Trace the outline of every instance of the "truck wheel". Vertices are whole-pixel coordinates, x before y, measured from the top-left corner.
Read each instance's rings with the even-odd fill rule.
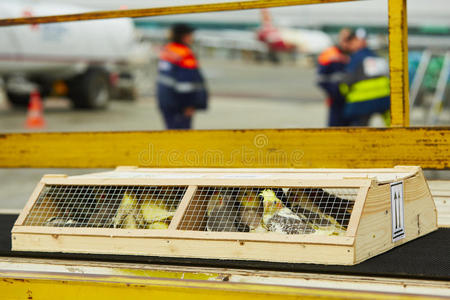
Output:
[[[27,106],[29,102],[30,96],[29,94],[21,94],[8,91],[6,91],[7,96],[10,103],[15,107],[25,107]]]
[[[85,73],[76,77],[69,82],[69,97],[72,101],[74,106],[77,108],[81,108],[98,109],[105,108],[108,104],[110,96],[110,86],[107,72],[101,69],[90,69]]]

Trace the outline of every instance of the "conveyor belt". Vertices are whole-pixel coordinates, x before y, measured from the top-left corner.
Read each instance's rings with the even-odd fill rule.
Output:
[[[12,252],[11,247],[10,231],[18,215],[0,215],[0,256],[77,259],[102,261],[125,262],[155,263],[179,265],[197,265],[215,267],[258,269],[297,272],[310,272],[372,276],[379,276],[413,278],[441,280],[450,280],[450,228],[442,228],[428,235],[395,248],[385,253],[354,266],[346,266],[303,264],[276,263],[247,261],[225,261],[206,259],[190,259],[137,256],[109,255],[93,255],[83,254]]]

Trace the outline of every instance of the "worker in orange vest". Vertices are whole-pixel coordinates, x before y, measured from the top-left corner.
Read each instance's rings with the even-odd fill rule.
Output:
[[[327,103],[329,107],[328,122],[328,126],[348,126],[347,120],[344,116],[345,97],[341,93],[339,89],[339,85],[345,73],[346,66],[349,60],[347,53],[348,51],[347,46],[349,37],[352,32],[348,29],[342,29],[338,36],[338,43],[322,52],[318,58],[318,85],[324,90],[327,97]]]
[[[196,58],[190,47],[193,43],[193,35],[194,29],[188,25],[184,24],[177,24],[172,27],[171,32],[170,41],[161,51],[158,67],[157,90],[157,96],[160,110],[164,119],[165,123],[167,129],[190,129],[192,125],[192,117],[197,109],[207,109],[208,94],[205,83]]]

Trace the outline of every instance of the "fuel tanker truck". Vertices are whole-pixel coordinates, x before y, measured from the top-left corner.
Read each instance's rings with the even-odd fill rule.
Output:
[[[120,19],[102,20],[0,27],[0,74],[8,99],[12,105],[21,106],[28,104],[31,90],[38,89],[43,96],[54,94],[66,96],[72,101],[74,107],[96,109],[106,107],[110,99],[114,86],[121,76],[129,77],[127,73],[123,73],[132,60],[136,52],[142,52],[132,20],[125,18]],[[0,18],[27,17],[34,16],[79,13],[89,10],[81,6],[69,5],[62,2],[28,1],[2,2],[0,4]]]

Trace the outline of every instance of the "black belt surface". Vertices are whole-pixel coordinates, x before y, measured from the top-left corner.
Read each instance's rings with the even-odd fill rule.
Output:
[[[232,268],[297,272],[306,272],[374,276],[398,277],[446,280],[450,280],[450,228],[441,228],[425,236],[409,242],[354,266],[279,263],[252,261],[243,261],[204,259],[176,258],[143,256],[86,254],[53,253],[39,252],[23,252],[11,251],[11,229],[18,215],[0,215],[0,256],[17,257],[92,260],[100,261],[163,264]]]

